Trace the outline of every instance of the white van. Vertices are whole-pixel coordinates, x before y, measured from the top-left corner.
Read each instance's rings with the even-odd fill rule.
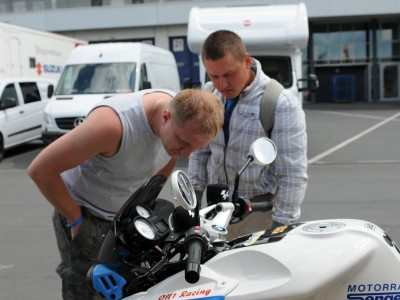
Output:
[[[214,31],[223,29],[233,31],[242,38],[250,55],[260,61],[264,73],[280,82],[285,88],[290,90],[302,101],[302,90],[315,91],[319,84],[314,74],[306,79],[302,79],[302,50],[307,46],[309,34],[307,12],[305,3],[286,5],[245,6],[231,7],[221,7],[205,8],[193,7],[190,12],[188,24],[188,45],[191,51],[199,55],[200,73],[200,85],[207,81],[206,72],[201,57],[201,48],[204,40]],[[190,86],[190,82],[185,83]]]
[[[5,150],[10,148],[32,140],[41,138],[41,131],[42,113],[52,94],[56,83],[55,79],[43,78],[0,78],[0,161],[2,160]]]
[[[128,93],[150,88],[166,88],[177,92],[181,89],[176,61],[172,52],[152,45],[141,43],[103,43],[80,46],[74,49],[67,61],[54,94],[46,107],[43,115],[42,132],[42,138],[45,144],[48,144],[80,124],[94,105],[104,99],[120,93]]]

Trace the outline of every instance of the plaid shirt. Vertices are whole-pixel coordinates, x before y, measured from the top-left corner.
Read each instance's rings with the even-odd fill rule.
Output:
[[[249,198],[268,193],[277,193],[274,199],[276,211],[273,216],[274,221],[285,224],[293,223],[300,218],[300,206],[304,198],[308,178],[307,171],[307,140],[305,114],[298,100],[291,92],[285,90],[280,93],[276,108],[274,126],[271,136],[277,147],[277,157],[271,165],[265,167],[250,165],[240,177],[239,190],[239,195]],[[189,161],[189,176],[195,190],[204,191],[209,183],[223,183],[229,185],[231,196],[233,191],[236,172],[240,169],[246,160],[251,143],[261,137],[267,137],[259,118],[260,114],[260,104],[266,85],[271,79],[262,72],[260,63],[252,58],[252,62],[256,69],[256,76],[251,85],[245,88],[240,95],[238,103],[233,112],[229,126],[230,136],[228,145],[225,146],[223,130],[205,147],[200,149],[191,155]],[[226,99],[216,89],[214,93],[218,95],[225,105]],[[205,87],[206,90],[212,83],[207,83]]]

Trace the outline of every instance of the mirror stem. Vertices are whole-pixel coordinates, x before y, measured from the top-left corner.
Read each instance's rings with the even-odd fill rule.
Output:
[[[246,162],[242,168],[236,173],[235,179],[234,192],[233,190],[232,201],[234,203],[236,203],[238,199],[238,195],[239,179],[241,175],[247,167],[254,159],[254,157],[250,155],[249,155]]]
[[[201,199],[197,199],[197,203],[195,209],[194,207],[194,212],[195,216],[194,217],[196,225],[196,226],[200,226],[201,224],[199,215],[199,211],[201,206]]]

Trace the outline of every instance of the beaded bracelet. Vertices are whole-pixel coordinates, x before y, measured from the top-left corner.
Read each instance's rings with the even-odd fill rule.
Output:
[[[79,219],[72,223],[67,222],[66,226],[71,228],[75,227],[81,223],[83,221],[84,217],[83,214]]]

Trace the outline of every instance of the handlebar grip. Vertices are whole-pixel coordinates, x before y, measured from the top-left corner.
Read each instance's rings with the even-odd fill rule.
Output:
[[[273,206],[273,204],[272,202],[264,201],[262,202],[253,202],[251,203],[252,207],[252,211],[257,211],[264,212],[272,210]]]
[[[185,278],[188,283],[192,283],[193,284],[197,282],[198,282],[199,278],[200,278],[201,266],[200,267],[201,258],[204,242],[200,239],[192,239],[188,248],[188,258],[186,267],[185,272]]]

